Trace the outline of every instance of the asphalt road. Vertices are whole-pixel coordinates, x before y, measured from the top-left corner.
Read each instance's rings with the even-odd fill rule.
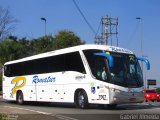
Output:
[[[17,120],[36,120],[34,119],[41,120],[108,120],[123,120],[136,120],[138,119],[143,120],[152,119],[157,120],[155,119],[160,119],[160,102],[153,102],[137,104],[132,104],[118,105],[116,109],[111,110],[111,109],[104,108],[100,108],[99,109],[97,105],[91,105],[89,109],[81,109],[75,108],[75,106],[71,104],[66,104],[36,103],[27,103],[24,105],[17,105],[17,104],[13,102],[9,102],[5,101],[1,98],[0,99],[0,114],[1,112],[0,118],[4,118],[6,117],[11,118]]]

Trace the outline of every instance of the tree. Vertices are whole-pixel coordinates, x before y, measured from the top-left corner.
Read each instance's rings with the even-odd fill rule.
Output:
[[[26,37],[23,38],[19,39],[18,38],[19,45],[20,43],[22,47],[21,51],[22,49],[21,53],[22,53],[20,56],[20,58],[27,57],[33,55],[32,46],[31,47],[31,42],[29,39],[28,41]],[[13,38],[15,38],[14,36]]]
[[[0,41],[0,63],[3,64],[8,61],[15,60],[21,58],[21,56],[25,53],[21,52],[23,51],[23,47],[18,41],[10,40],[12,39],[8,39],[6,40]]]
[[[17,22],[17,21],[11,14],[9,10],[9,9],[2,8],[0,5],[0,40],[4,38],[10,34],[13,29],[14,31],[15,25],[13,24]]]
[[[54,42],[54,38],[50,35],[46,35],[48,36],[44,36],[37,39],[35,39],[31,41],[30,45],[32,52],[33,55],[36,54],[42,53],[54,50],[54,44],[53,46]]]
[[[73,46],[85,44],[85,42],[80,39],[81,38],[77,36],[74,32],[66,30],[64,30],[60,31],[56,36],[55,34],[54,48],[56,49],[60,49],[68,47],[72,47]]]

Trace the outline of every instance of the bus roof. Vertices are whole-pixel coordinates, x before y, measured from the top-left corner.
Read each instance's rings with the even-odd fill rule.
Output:
[[[35,55],[31,56],[16,60],[12,61],[6,62],[4,65],[16,63],[30,60],[37,59],[41,58],[46,57],[57,55],[63,54],[76,51],[81,50],[87,50],[92,49],[103,50],[113,52],[123,53],[130,54],[135,54],[131,51],[123,48],[113,46],[103,45],[95,45],[89,44],[91,45],[82,45],[71,47],[66,48],[53,51],[48,52]]]

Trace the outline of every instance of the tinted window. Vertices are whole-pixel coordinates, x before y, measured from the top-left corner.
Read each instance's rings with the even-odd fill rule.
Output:
[[[68,71],[75,71],[83,73],[86,73],[85,70],[82,60],[80,56],[79,52],[73,52],[75,53],[70,53],[66,54],[65,59],[65,70]]]
[[[17,63],[9,65],[6,65],[5,68],[4,72],[5,76],[11,77],[12,76],[28,75],[35,74],[49,73],[53,72],[70,71],[75,71],[83,73],[85,73],[85,71],[82,60],[81,59],[79,52],[75,52],[71,53],[65,54],[54,56],[32,60],[24,62]]]
[[[146,90],[146,93],[156,93],[156,91],[154,90]]]
[[[85,55],[89,65],[92,73],[94,77],[95,77],[100,80],[102,80],[102,76],[103,68],[104,67],[106,66],[106,62],[107,62],[105,58],[101,56],[94,55],[94,53],[98,53],[103,51],[100,50],[85,50],[83,51]],[[108,74],[107,75],[109,78]]]

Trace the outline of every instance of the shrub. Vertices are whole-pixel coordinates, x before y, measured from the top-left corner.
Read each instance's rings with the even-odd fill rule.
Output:
[[[160,88],[156,88],[156,90],[158,93],[159,95],[160,93]]]

